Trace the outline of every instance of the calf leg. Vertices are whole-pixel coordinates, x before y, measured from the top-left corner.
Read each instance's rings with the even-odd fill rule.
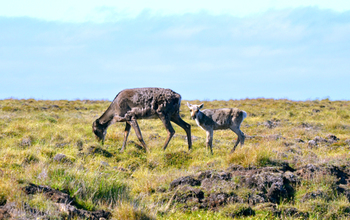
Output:
[[[190,151],[192,146],[191,131],[191,125],[182,120],[180,116],[178,114],[174,115],[171,119],[171,121],[172,121],[178,125],[185,130],[185,131],[187,135],[188,144],[188,148]]]
[[[133,119],[127,122],[133,127],[138,138],[142,145],[148,153],[148,151],[149,151],[146,144],[145,143],[142,136],[139,126],[136,120],[137,119]]]
[[[235,133],[236,133],[238,137],[237,136],[237,140],[232,150],[231,151],[232,154],[235,150],[239,142],[241,145],[241,147],[244,143],[245,137],[243,132],[239,129],[241,128],[235,127],[231,127],[230,129]]]
[[[213,134],[213,130],[208,130],[210,131],[206,131],[207,137],[206,142],[206,146],[208,149],[209,147],[212,155],[213,153],[212,148]]]
[[[125,148],[129,133],[130,133],[130,129],[131,127],[129,123],[126,123],[126,125],[124,133],[124,139],[122,147],[120,151],[121,152],[123,152]]]
[[[167,131],[168,135],[165,143],[163,149],[165,150],[167,148],[168,144],[170,141],[172,137],[175,133],[175,130],[174,130],[168,117],[161,113],[159,113],[159,117],[163,123]]]

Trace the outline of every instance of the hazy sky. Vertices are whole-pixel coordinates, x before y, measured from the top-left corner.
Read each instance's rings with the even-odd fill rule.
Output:
[[[240,99],[261,97],[270,98],[284,98],[299,100],[329,98],[333,100],[350,99],[349,85],[350,79],[350,1],[341,0],[331,1],[280,1],[275,0],[263,1],[233,1],[228,0],[206,1],[117,1],[70,1],[17,0],[0,2],[0,99],[11,98],[60,99],[105,99],[112,100],[119,91],[126,88],[143,87],[161,87],[170,88],[181,94],[184,100]]]

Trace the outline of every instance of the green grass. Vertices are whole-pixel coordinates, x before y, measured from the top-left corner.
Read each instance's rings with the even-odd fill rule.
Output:
[[[47,185],[66,192],[75,198],[80,207],[89,210],[105,209],[112,212],[113,218],[138,219],[228,219],[235,209],[237,218],[257,219],[272,218],[271,212],[253,207],[256,216],[239,217],[240,210],[248,207],[233,207],[218,211],[200,211],[186,212],[172,207],[164,213],[167,200],[162,193],[167,190],[171,181],[182,176],[191,175],[204,170],[223,170],[232,165],[264,167],[278,166],[284,161],[295,167],[311,164],[326,163],[340,165],[349,161],[349,145],[344,141],[350,138],[350,101],[339,101],[321,100],[299,101],[264,99],[253,99],[218,101],[203,101],[205,108],[237,107],[247,112],[248,116],[242,124],[241,129],[248,136],[243,147],[238,146],[233,154],[229,154],[237,137],[232,131],[214,131],[213,156],[205,147],[205,132],[197,126],[194,120],[190,120],[188,109],[184,100],[180,113],[185,121],[192,125],[192,135],[199,138],[193,141],[193,149],[188,151],[187,141],[182,138],[186,134],[180,127],[173,125],[177,135],[172,139],[166,151],[162,150],[167,134],[160,120],[143,120],[139,122],[144,139],[150,150],[148,154],[134,145],[140,143],[132,129],[127,147],[123,153],[119,153],[123,140],[124,123],[113,124],[108,130],[104,147],[97,142],[91,130],[92,122],[106,110],[110,102],[102,101],[78,100],[74,101],[60,100],[53,101],[29,99],[25,100],[7,99],[0,101],[0,206],[8,202],[15,202],[19,207],[23,205],[22,201],[39,210],[49,210],[52,216],[60,216],[54,211],[55,206],[39,194],[31,197],[23,194],[20,188],[30,182],[40,185]],[[310,219],[316,219],[325,215],[328,219],[343,218],[348,215],[350,206],[345,198],[335,194],[332,177],[320,175],[316,178],[304,181],[297,186],[295,201],[289,201],[281,205],[295,207],[303,211],[312,213]],[[329,134],[335,134],[341,140],[328,147],[309,148],[307,142],[317,136],[324,137]],[[323,200],[319,200],[303,204],[300,200],[307,193],[320,189],[327,192],[332,200],[330,204]],[[268,128],[264,124],[267,120],[278,122],[276,127]],[[67,157],[61,162],[53,160],[56,154],[63,154]],[[294,139],[302,139],[305,143],[296,143]],[[190,103],[203,103],[197,100]]]

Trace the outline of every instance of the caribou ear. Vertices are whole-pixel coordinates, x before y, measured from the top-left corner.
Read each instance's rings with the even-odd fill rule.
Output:
[[[199,107],[199,109],[203,108],[204,104],[203,102]]]

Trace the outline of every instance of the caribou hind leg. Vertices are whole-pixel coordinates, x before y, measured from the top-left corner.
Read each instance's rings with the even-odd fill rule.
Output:
[[[233,148],[230,153],[233,153],[234,152],[236,148],[239,143],[241,144],[241,147],[244,143],[245,136],[244,135],[244,134],[239,128],[235,127],[230,127],[230,128],[233,132],[237,134],[238,138],[237,136],[237,140]]]
[[[149,150],[143,139],[141,132],[141,131],[137,122],[136,119],[131,119],[133,120],[128,121],[135,131],[136,134],[139,140],[146,151],[149,152]]]
[[[182,120],[180,116],[177,114],[175,114],[171,119],[171,121],[178,125],[185,130],[185,131],[187,135],[188,144],[188,148],[190,151],[192,146],[191,131],[191,125]]]
[[[131,126],[130,125],[129,123],[126,123],[126,125],[124,133],[124,139],[122,147],[120,151],[121,152],[123,152],[125,149],[126,144],[130,131]]]

